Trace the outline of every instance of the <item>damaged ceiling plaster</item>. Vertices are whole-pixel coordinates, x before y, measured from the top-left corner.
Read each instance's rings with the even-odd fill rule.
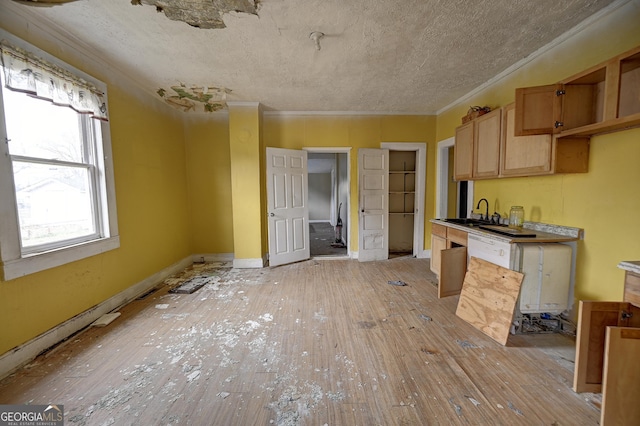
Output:
[[[209,85],[208,95],[212,86],[234,89],[226,94],[226,102],[259,102],[264,111],[301,112],[337,112],[387,114],[437,114],[461,102],[495,77],[506,75],[559,43],[593,25],[612,25],[619,13],[635,13],[639,0],[482,0],[478,1],[420,0],[123,0],[100,1],[32,0],[27,2],[0,0],[0,27],[9,30],[25,20],[33,30],[43,29],[70,46],[80,46],[67,51],[82,65],[86,60],[82,52],[92,52],[87,58],[113,76],[121,76],[162,102],[176,104],[193,114],[204,113],[204,108],[216,108],[221,98],[204,99],[195,91],[187,96],[191,87]],[[540,84],[551,83],[561,76],[547,76],[539,75]],[[214,26],[214,20],[223,31],[201,29]],[[158,88],[164,88],[163,97],[158,96]]]
[[[76,1],[77,0],[14,0],[15,2],[27,5],[34,6],[41,6],[48,7]]]
[[[172,86],[170,89],[176,94],[172,95],[166,89],[162,88],[157,90],[157,94],[167,102],[168,104],[185,112],[192,111],[196,111],[196,103],[203,104],[203,112],[214,112],[222,109],[226,107],[226,95],[232,91],[229,89],[212,86],[193,86],[187,87],[187,85],[181,83],[180,85]]]
[[[239,12],[257,15],[259,1],[245,0],[131,0],[132,5],[141,5],[143,4],[155,6],[158,12],[163,12],[169,19],[177,21],[182,21],[194,27],[206,29],[220,29],[226,27],[222,17],[225,13],[234,12]]]

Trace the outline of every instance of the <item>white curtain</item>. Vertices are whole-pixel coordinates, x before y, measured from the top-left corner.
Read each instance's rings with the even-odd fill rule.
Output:
[[[24,92],[33,96],[50,101],[54,104],[69,107],[80,113],[91,114],[92,117],[103,120],[108,120],[106,102],[105,104],[103,93],[90,83],[60,67],[35,56],[19,48],[9,45],[3,41],[0,45],[6,87],[13,90]]]

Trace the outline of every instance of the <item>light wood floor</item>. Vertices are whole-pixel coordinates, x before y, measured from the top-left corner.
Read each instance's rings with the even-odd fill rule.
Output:
[[[597,425],[600,411],[571,389],[574,341],[563,335],[511,336],[505,348],[455,316],[457,296],[438,301],[427,259],[399,258],[382,262],[362,263],[353,260],[309,261],[281,267],[252,270],[220,269],[218,264],[195,265],[178,278],[169,280],[159,290],[120,309],[121,316],[105,328],[90,328],[36,359],[33,363],[0,382],[0,404],[64,404],[66,425],[436,425],[464,424],[487,425]],[[182,279],[198,275],[209,276],[209,284],[192,294],[173,294],[166,291]],[[408,286],[389,285],[388,280],[403,280]]]

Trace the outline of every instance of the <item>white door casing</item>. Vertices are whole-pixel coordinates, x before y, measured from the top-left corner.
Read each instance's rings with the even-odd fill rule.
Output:
[[[358,257],[359,261],[365,261],[384,260],[388,258],[388,191],[389,149],[368,149],[360,148],[358,152],[359,221],[359,240]]]
[[[436,218],[446,218],[448,216],[448,197],[453,196],[457,198],[457,194],[448,194],[448,164],[450,152],[449,148],[454,147],[456,138],[452,137],[438,142],[437,149],[436,193]],[[474,181],[468,181],[467,186],[467,206],[472,209],[474,198]],[[456,213],[459,209],[459,199],[456,202]],[[460,181],[457,185],[459,192]]]
[[[269,243],[269,266],[275,266],[305,260],[310,258],[308,227],[308,194],[307,151],[273,148],[267,148],[266,154],[267,162],[268,237]]]

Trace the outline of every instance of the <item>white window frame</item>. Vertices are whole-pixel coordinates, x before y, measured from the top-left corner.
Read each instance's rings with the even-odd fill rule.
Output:
[[[0,90],[0,184],[0,255],[2,280],[6,281],[66,264],[118,248],[120,244],[118,230],[110,129],[109,122],[94,120],[100,137],[95,146],[96,154],[103,158],[103,167],[98,170],[98,181],[96,186],[100,221],[97,225],[102,228],[99,236],[92,240],[42,252],[32,253],[22,253],[11,157],[8,151],[7,135],[2,95]],[[104,93],[105,104],[107,100],[107,88],[106,84],[75,68],[1,29],[0,38],[5,39],[13,45],[28,51],[41,58],[65,69],[94,85]]]

